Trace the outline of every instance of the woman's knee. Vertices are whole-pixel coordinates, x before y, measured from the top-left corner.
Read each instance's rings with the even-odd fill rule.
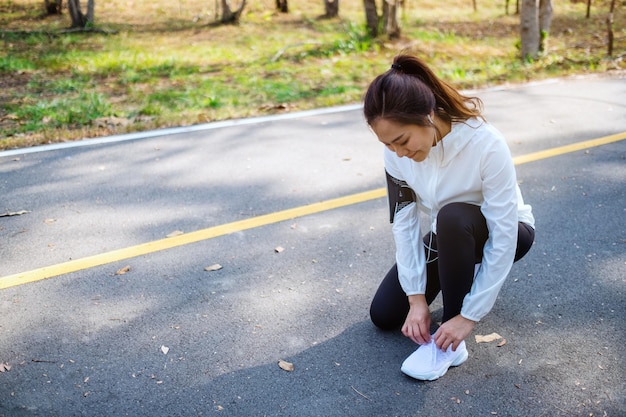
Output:
[[[437,234],[446,233],[450,232],[455,233],[465,231],[471,231],[477,222],[486,224],[484,217],[480,211],[480,207],[472,204],[456,202],[457,203],[450,203],[441,208],[437,216]]]
[[[382,330],[394,330],[398,328],[402,325],[402,322],[398,322],[397,318],[383,312],[370,308],[370,318],[373,324],[378,328]]]
[[[400,306],[392,306],[375,298],[370,307],[370,319],[375,326],[383,330],[394,330],[402,325],[408,312]]]

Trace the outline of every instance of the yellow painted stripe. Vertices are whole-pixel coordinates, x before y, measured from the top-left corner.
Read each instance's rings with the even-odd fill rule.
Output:
[[[626,132],[621,132],[621,133],[590,140],[576,143],[529,154],[520,156],[513,158],[514,163],[517,165],[549,158],[564,154],[600,146],[626,139]]]
[[[230,223],[134,246],[87,257],[0,278],[0,289],[3,289],[81,270],[147,254],[188,244],[232,233],[275,223],[333,209],[379,198],[385,196],[387,191],[383,188],[373,190],[308,205],[285,210]]]
[[[205,240],[232,233],[275,223],[380,198],[386,196],[386,189],[382,187],[377,189],[308,205],[285,210],[230,223],[155,241],[74,260],[0,278],[0,290],[11,287],[41,280],[143,255]],[[520,156],[514,158],[514,163],[518,165],[615,142],[626,139],[626,131],[617,134]]]

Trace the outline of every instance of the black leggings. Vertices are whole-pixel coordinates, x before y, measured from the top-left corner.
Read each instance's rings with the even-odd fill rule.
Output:
[[[474,265],[481,262],[483,249],[488,237],[486,221],[478,206],[465,203],[452,203],[442,208],[437,217],[437,234],[428,233],[424,238],[427,259],[438,259],[427,264],[427,282],[425,296],[429,306],[441,290],[443,294],[443,323],[460,313],[464,297],[470,291],[474,277]],[[397,265],[394,265],[381,283],[375,295],[370,308],[370,318],[377,327],[388,330],[398,328],[404,323],[409,309],[408,299],[401,286],[398,277]],[[514,261],[521,259],[529,250],[534,240],[534,229],[521,221],[518,226],[518,241]]]

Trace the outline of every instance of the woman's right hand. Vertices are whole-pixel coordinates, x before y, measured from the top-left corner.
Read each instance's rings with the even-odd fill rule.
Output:
[[[431,338],[430,332],[431,318],[430,311],[424,295],[422,294],[417,294],[408,296],[410,308],[402,328],[402,333],[416,343],[421,345],[430,342]]]

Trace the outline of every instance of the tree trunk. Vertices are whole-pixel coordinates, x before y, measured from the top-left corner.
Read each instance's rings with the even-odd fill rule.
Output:
[[[586,17],[586,18],[590,18],[590,14],[591,4],[592,0],[587,0]]]
[[[324,0],[325,9],[325,13],[324,17],[327,18],[333,18],[338,16],[339,14],[339,0]]]
[[[276,8],[282,13],[288,13],[288,0],[276,0]]]
[[[552,16],[553,14],[552,0],[539,0],[539,25],[540,39],[539,50],[543,52],[547,50],[547,43],[550,30]]]
[[[540,41],[539,22],[539,17],[537,3],[538,0],[521,0],[520,26],[521,48],[521,58],[524,60],[538,58]]]
[[[520,10],[519,9],[519,0],[516,0],[515,5],[515,10],[514,14],[516,15],[519,14]],[[508,15],[509,13],[509,0],[505,0],[505,14]]]
[[[87,16],[87,21],[93,24],[95,20],[94,21],[95,7],[95,0],[88,0],[87,7],[87,13],[86,18]]]
[[[396,39],[400,37],[400,29],[397,17],[398,4],[398,0],[384,0],[383,5],[383,23],[384,33],[391,39]]]
[[[45,0],[44,3],[45,10],[47,15],[53,15],[62,14],[62,0]]]
[[[376,4],[375,0],[364,0],[364,5],[366,21],[366,25],[369,35],[374,38],[378,37],[379,31],[379,21],[380,19],[378,15]]]
[[[81,9],[80,0],[68,0],[68,7],[72,23],[71,24],[71,28],[85,28],[89,25],[93,25],[94,22],[95,0],[88,0],[87,7],[87,15],[83,14]]]
[[[246,4],[246,0],[242,0],[240,6],[236,11],[232,11],[229,0],[221,0],[222,10],[222,16],[220,22],[224,24],[239,24],[240,17]]]
[[[609,57],[612,57],[613,53],[614,34],[613,31],[614,13],[616,0],[611,0],[609,14],[607,18],[608,43],[608,50],[607,52]]]

